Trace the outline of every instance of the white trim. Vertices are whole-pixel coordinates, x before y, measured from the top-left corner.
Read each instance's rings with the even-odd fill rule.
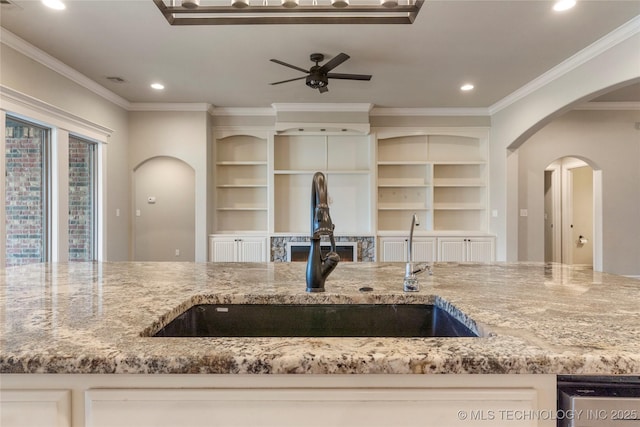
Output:
[[[373,109],[373,104],[369,103],[292,103],[273,103],[272,106],[276,112],[364,112],[368,113]]]
[[[640,15],[629,21],[549,70],[518,89],[492,105],[488,109],[491,115],[495,114],[505,108],[543,87],[553,81],[568,73],[615,46],[640,32]]]
[[[213,109],[213,105],[206,103],[130,103],[128,110],[131,111],[146,111],[159,112],[163,111],[172,112],[178,111],[183,112],[207,112],[211,113]]]
[[[575,107],[574,106],[574,110],[598,110],[625,111],[627,110],[632,111],[640,111],[640,102],[589,102]]]
[[[275,117],[275,110],[272,108],[255,108],[249,107],[245,108],[241,107],[214,107],[211,114],[214,116],[265,116]]]
[[[489,108],[406,108],[381,108],[375,107],[370,111],[370,116],[490,116]]]
[[[0,93],[1,109],[11,114],[21,115],[31,121],[35,120],[52,125],[52,126],[64,129],[72,133],[77,133],[82,135],[102,142],[106,142],[106,138],[110,136],[114,131],[108,127],[97,124],[67,111],[42,101],[31,96],[14,90],[0,84]]]
[[[0,199],[0,210],[3,219],[0,222],[0,269],[5,268],[6,264],[6,203],[5,199],[6,189],[6,133],[6,113],[0,108],[0,135],[3,135],[0,139],[0,190],[1,194]]]
[[[123,108],[128,109],[130,105],[129,101],[112,92],[96,82],[43,51],[10,32],[4,28],[0,27],[0,41],[7,46],[16,50],[31,59],[45,66],[67,78],[79,85],[91,91],[109,101]]]

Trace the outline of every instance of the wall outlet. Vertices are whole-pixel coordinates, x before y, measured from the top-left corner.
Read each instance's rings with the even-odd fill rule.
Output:
[[[527,209],[520,209],[520,217],[526,217],[528,216],[528,212]]]
[[[180,256],[180,251],[181,250],[177,249],[175,251],[175,256],[178,257]]]

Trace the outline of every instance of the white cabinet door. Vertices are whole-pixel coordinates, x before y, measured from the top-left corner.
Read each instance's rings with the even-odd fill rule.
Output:
[[[493,262],[495,259],[495,238],[491,237],[442,237],[438,239],[438,262]]]
[[[266,238],[260,237],[243,237],[237,241],[238,249],[238,261],[243,262],[263,262],[267,261],[266,256]]]
[[[380,256],[381,262],[408,262],[408,238],[404,237],[381,237],[380,242],[381,247]],[[434,262],[436,258],[436,239],[428,237],[414,237],[412,248],[412,256],[414,262]]]
[[[538,420],[529,416],[506,418],[505,413],[531,414],[537,407],[538,394],[534,388],[424,388],[368,389],[364,388],[286,389],[97,389],[86,391],[86,427],[105,427],[130,425],[139,427],[224,426],[273,426],[338,427],[342,426],[357,427],[408,426],[471,427],[502,424],[511,427],[538,426]]]
[[[2,390],[0,397],[0,426],[5,427],[71,427],[71,393],[67,390]]]
[[[406,238],[386,237],[384,238],[380,238],[380,262],[406,262],[407,252],[407,243]]]
[[[210,239],[210,261],[215,262],[232,262],[236,261],[236,244],[235,239],[231,238],[225,238],[215,237]]]
[[[494,253],[495,239],[493,238],[469,238],[467,241],[468,252],[467,250],[468,259],[466,260],[473,262],[485,262],[483,263],[493,262],[495,259]]]
[[[448,237],[450,238],[438,238],[438,262],[462,262],[466,260],[466,238]]]
[[[267,262],[267,238],[260,236],[210,236],[210,240],[209,245],[210,249],[209,260],[212,262]]]

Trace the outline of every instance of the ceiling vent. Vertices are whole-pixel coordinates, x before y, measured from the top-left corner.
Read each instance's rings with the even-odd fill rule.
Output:
[[[106,79],[113,83],[125,83],[125,81],[123,78],[116,76],[108,76],[110,77],[106,77]],[[0,1],[4,1],[2,0],[0,0]]]
[[[3,10],[20,9],[20,10],[23,8],[21,8],[12,2],[8,0],[0,0],[0,6],[1,6]]]

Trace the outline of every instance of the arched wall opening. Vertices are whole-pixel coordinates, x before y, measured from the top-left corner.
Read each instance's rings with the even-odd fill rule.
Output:
[[[490,203],[493,214],[490,220],[490,229],[497,236],[496,255],[498,260],[515,261],[519,260],[519,246],[518,242],[520,198],[518,192],[520,146],[539,134],[546,126],[555,123],[555,119],[572,114],[576,106],[610,91],[640,82],[640,70],[637,65],[640,58],[640,33],[637,19],[620,28],[613,34],[597,42],[571,64],[562,64],[561,71],[553,70],[526,90],[525,94],[519,93],[517,99],[505,107],[497,106],[492,111],[490,170],[491,193]],[[614,273],[640,276],[640,258],[636,249],[622,257],[616,257],[617,253],[607,254],[607,241],[612,240],[607,231],[607,224],[615,218],[639,212],[634,206],[623,213],[607,212],[607,199],[617,199],[607,188],[608,179],[603,183],[604,229],[603,270]],[[632,160],[634,168],[638,169],[638,155],[634,154]],[[638,114],[638,111],[627,111],[627,114]],[[633,199],[640,197],[635,189]],[[598,160],[598,155],[586,157]],[[625,239],[625,249],[628,243]]]
[[[134,222],[133,229],[133,253],[135,261],[195,261],[196,228],[195,223],[195,170],[182,160],[168,156],[157,156],[146,160],[134,168],[133,175]]]

